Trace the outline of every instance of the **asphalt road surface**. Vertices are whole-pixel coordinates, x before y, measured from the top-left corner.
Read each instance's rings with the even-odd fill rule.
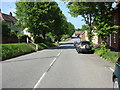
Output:
[[[73,45],[73,42],[79,40],[77,39],[72,39],[70,40],[65,42],[61,42],[61,46],[53,48],[47,49],[29,54],[25,55],[15,58],[7,60],[2,62],[2,87],[5,88],[112,88],[112,77],[113,69],[114,65],[109,62],[104,60],[100,58],[96,55],[92,54],[78,54],[75,49]]]

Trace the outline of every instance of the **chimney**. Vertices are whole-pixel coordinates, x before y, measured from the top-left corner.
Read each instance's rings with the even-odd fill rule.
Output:
[[[12,16],[12,12],[10,12],[9,15]]]

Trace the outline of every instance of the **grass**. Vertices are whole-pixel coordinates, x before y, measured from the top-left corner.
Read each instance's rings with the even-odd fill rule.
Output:
[[[111,63],[115,63],[118,57],[120,57],[120,52],[117,52],[111,51],[108,49],[104,50],[100,49],[95,49],[95,53],[101,57],[107,60],[113,62]]]

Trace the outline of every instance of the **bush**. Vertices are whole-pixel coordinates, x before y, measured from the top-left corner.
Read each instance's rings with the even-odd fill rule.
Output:
[[[0,55],[1,57],[2,55],[2,60],[8,59],[14,57],[25,54],[36,51],[36,45],[38,45],[38,50],[39,50],[50,47],[54,46],[58,46],[60,44],[55,43],[51,43],[47,42],[46,43],[42,43],[36,44],[30,43],[28,44],[24,43],[10,44],[1,44],[0,46],[0,50],[3,50],[1,52],[3,53],[1,54]]]
[[[16,44],[4,44],[0,45],[2,46],[2,60],[6,59],[20,55],[28,53],[35,51],[34,49],[29,46],[30,45],[23,43],[18,44],[20,43]]]

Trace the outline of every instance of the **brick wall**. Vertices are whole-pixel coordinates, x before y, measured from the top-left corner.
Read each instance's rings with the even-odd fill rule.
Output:
[[[114,32],[111,36],[111,49],[116,50],[120,50],[120,28],[116,29],[117,34],[115,36]],[[116,25],[120,26],[120,9],[118,9],[114,11],[113,14],[113,19],[112,20],[114,25]],[[116,22],[114,24],[114,16],[116,16]],[[115,39],[116,37],[116,41]]]

